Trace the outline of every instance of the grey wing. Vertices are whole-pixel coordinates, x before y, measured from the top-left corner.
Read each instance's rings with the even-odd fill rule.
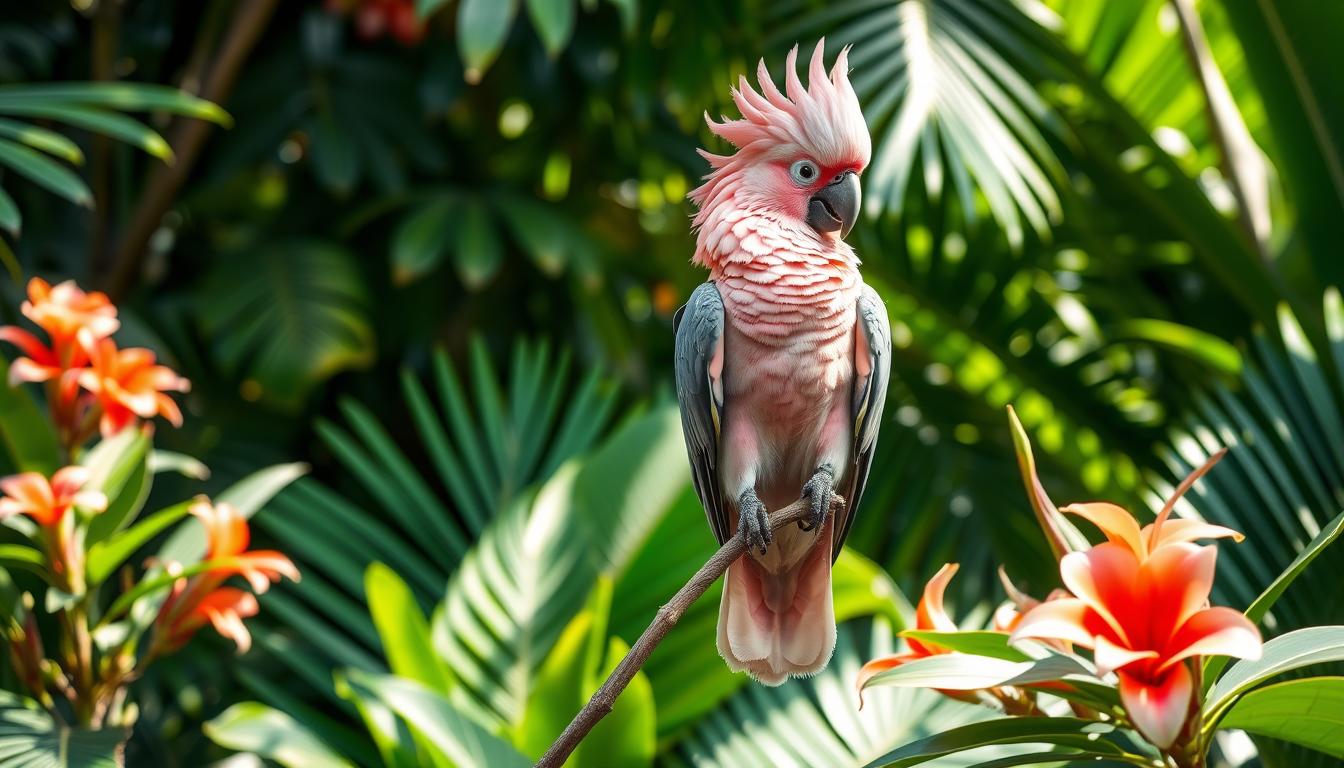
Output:
[[[857,319],[855,355],[855,375],[851,405],[853,417],[854,463],[844,496],[848,504],[843,525],[838,527],[833,552],[837,558],[859,509],[875,450],[890,378],[891,358],[891,332],[886,307],[879,295],[870,287],[865,285],[857,302]]]
[[[701,501],[717,540],[722,545],[731,535],[718,474],[720,426],[724,407],[722,386],[724,311],[722,299],[714,283],[706,282],[695,289],[687,303],[674,316],[676,385],[684,436],[696,491]]]

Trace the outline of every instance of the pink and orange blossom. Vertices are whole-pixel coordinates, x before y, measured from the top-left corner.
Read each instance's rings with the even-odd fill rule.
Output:
[[[1192,708],[1196,684],[1190,665],[1203,655],[1224,655],[1242,658],[1259,658],[1262,642],[1256,627],[1239,612],[1226,607],[1207,607],[1213,582],[1217,550],[1211,546],[1199,546],[1183,538],[1232,534],[1193,525],[1155,524],[1142,531],[1129,516],[1129,525],[1113,514],[1119,507],[1105,509],[1106,532],[1116,537],[1085,552],[1070,552],[1060,562],[1061,578],[1072,595],[1041,604],[1023,615],[1011,638],[1057,640],[1092,649],[1099,674],[1117,673],[1121,700],[1134,725],[1149,740],[1164,750],[1174,744]]]
[[[11,387],[20,382],[44,382],[58,379],[64,371],[83,367],[88,361],[87,347],[115,332],[119,326],[116,309],[102,292],[85,292],[77,287],[73,281],[65,281],[53,287],[43,279],[34,277],[28,283],[28,300],[22,303],[21,311],[30,320],[45,331],[51,344],[45,345],[31,333],[14,326],[0,327],[0,339],[14,344],[26,355],[15,360],[9,374]]]
[[[91,366],[79,373],[79,384],[94,395],[102,410],[100,429],[104,437],[109,437],[134,422],[136,418],[149,419],[160,414],[175,426],[181,426],[182,414],[175,401],[165,393],[169,391],[188,392],[191,384],[166,366],[155,364],[155,355],[151,350],[139,348],[118,349],[112,339],[102,339],[91,350]]]
[[[83,466],[68,466],[56,472],[50,481],[39,472],[27,472],[0,479],[0,489],[5,495],[0,501],[0,520],[18,513],[27,515],[44,528],[53,528],[59,526],[67,512],[75,505],[93,511],[103,511],[107,505],[107,498],[102,492],[81,490],[89,479],[90,471]]]
[[[220,634],[233,640],[241,653],[250,649],[251,637],[241,619],[258,613],[258,604],[252,593],[222,584],[232,575],[242,575],[256,593],[264,593],[272,583],[285,577],[298,582],[300,573],[289,558],[276,550],[247,551],[250,535],[246,519],[228,503],[213,504],[200,500],[189,510],[205,527],[209,544],[206,558],[212,565],[208,570],[188,580],[177,582],[156,619],[154,648],[156,652],[171,652],[181,647],[208,621]]]

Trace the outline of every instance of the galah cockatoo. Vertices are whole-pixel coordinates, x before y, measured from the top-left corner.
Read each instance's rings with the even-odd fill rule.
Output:
[[[818,44],[811,60],[806,90],[796,74],[797,48],[787,56],[784,94],[773,83],[762,60],[758,70],[760,94],[743,77],[732,95],[743,118],[716,123],[706,116],[711,131],[737,147],[736,154],[722,156],[700,151],[713,170],[689,197],[697,206],[695,263],[710,269],[710,280],[697,288],[675,317],[676,380],[683,427],[696,489],[719,543],[744,528],[750,547],[727,571],[718,620],[718,649],[730,668],[770,685],[822,670],[832,654],[836,635],[830,573],[859,505],[878,435],[890,371],[890,329],[884,302],[859,276],[859,259],[844,240],[860,213],[860,176],[871,156],[870,136],[847,73],[847,49],[840,53],[828,77],[824,67],[824,43]],[[810,503],[810,517],[772,535],[767,515],[802,498]],[[829,515],[833,495],[838,492],[849,502],[841,514]]]

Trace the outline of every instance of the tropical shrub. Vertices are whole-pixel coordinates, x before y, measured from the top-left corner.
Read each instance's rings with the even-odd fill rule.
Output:
[[[243,620],[259,612],[256,596],[281,578],[300,579],[294,564],[280,552],[250,549],[247,518],[268,495],[298,474],[297,467],[274,468],[212,502],[203,495],[145,515],[144,509],[154,474],[172,469],[199,476],[205,468],[187,456],[156,452],[151,446],[156,416],[180,426],[183,414],[169,392],[187,392],[189,384],[144,348],[120,348],[112,338],[120,326],[116,309],[101,292],[86,293],[70,281],[54,285],[33,277],[21,312],[46,338],[16,326],[0,326],[0,337],[23,353],[8,365],[2,432],[19,473],[0,479],[0,517],[7,535],[0,547],[0,590],[9,672],[18,690],[3,696],[5,728],[0,737],[0,751],[44,764],[121,765],[124,743],[138,713],[131,687],[158,659],[179,652],[207,623],[246,652],[252,641]],[[31,383],[43,385],[45,413],[22,386]],[[153,557],[138,559],[154,540],[176,528]],[[251,589],[226,584],[241,575]],[[190,514],[197,526],[180,525]]]

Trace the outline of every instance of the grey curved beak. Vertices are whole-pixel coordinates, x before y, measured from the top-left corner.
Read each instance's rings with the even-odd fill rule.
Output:
[[[845,171],[834,179],[824,188],[811,197],[808,204],[807,223],[819,232],[833,232],[838,230],[842,238],[847,236],[857,220],[861,202],[861,188],[858,176],[854,171]]]

